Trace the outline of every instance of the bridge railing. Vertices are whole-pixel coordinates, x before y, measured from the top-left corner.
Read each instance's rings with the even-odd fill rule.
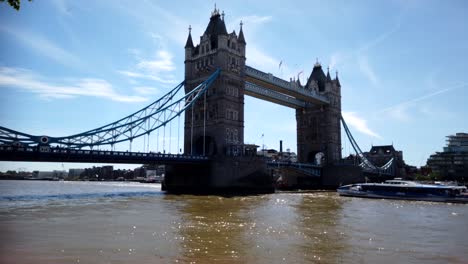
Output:
[[[249,66],[245,66],[245,72],[247,75],[266,82],[271,83],[280,87],[291,91],[296,92],[308,97],[312,97],[324,103],[329,103],[328,98],[314,90],[310,90],[306,89],[294,82],[289,82],[279,78],[270,73],[266,73],[262,71],[256,69]]]
[[[125,157],[142,157],[153,158],[176,159],[178,158],[183,159],[204,160],[208,160],[209,158],[205,156],[201,156],[181,154],[176,154],[153,152],[146,153],[146,152],[111,151],[105,150],[85,150],[62,148],[49,148],[48,151],[41,151],[40,149],[32,147],[22,147],[4,146],[0,146],[0,152],[9,152],[13,153],[18,152],[26,152],[31,153],[35,152],[40,153],[47,153],[69,155],[83,155],[102,156]]]

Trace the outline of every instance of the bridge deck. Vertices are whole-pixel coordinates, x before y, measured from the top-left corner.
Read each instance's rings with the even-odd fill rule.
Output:
[[[211,160],[208,157],[200,156],[154,153],[127,152],[115,151],[89,150],[82,150],[58,148],[51,148],[49,152],[41,152],[33,148],[20,148],[6,147],[0,146],[0,161],[21,161],[44,162],[67,162],[90,163],[112,163],[135,164],[176,164],[207,163]]]

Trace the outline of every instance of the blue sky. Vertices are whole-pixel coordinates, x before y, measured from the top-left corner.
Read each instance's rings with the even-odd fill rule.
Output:
[[[266,1],[216,1],[217,7],[224,12],[228,31],[239,30],[239,22],[243,20],[247,49],[247,64],[286,79],[295,76],[303,69],[302,82],[304,83],[317,59],[334,74],[338,70],[342,89],[342,106],[343,114],[361,148],[367,151],[372,145],[391,144],[403,152],[406,163],[419,166],[424,165],[430,154],[443,149],[446,135],[468,131],[468,77],[466,73],[468,68],[468,5],[466,1],[416,1],[397,0],[393,1]],[[215,3],[207,1],[137,1],[90,1],[50,0],[44,1],[22,2],[21,10],[17,12],[4,3],[0,3],[0,73],[1,105],[0,125],[31,134],[57,136],[64,136],[88,130],[114,121],[147,105],[182,81],[184,73],[184,46],[190,24],[195,45],[206,28]],[[245,142],[278,149],[279,139],[283,140],[285,148],[296,149],[295,110],[247,97],[245,101]],[[0,171],[19,168],[44,170],[90,166],[89,164],[30,163],[0,162]],[[151,138],[151,149],[171,144],[172,153],[177,151],[178,127],[176,122],[171,128],[171,139]],[[347,140],[343,139],[343,155],[347,155],[352,151]],[[134,142],[133,150],[143,149],[144,142]],[[115,167],[136,167],[119,165]]]

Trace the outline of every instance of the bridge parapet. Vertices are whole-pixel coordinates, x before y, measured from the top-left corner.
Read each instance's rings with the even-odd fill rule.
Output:
[[[270,73],[266,73],[264,72],[249,66],[245,66],[245,74],[248,76],[279,87],[293,94],[300,94],[305,99],[313,99],[313,103],[329,104],[329,99],[325,96],[320,94],[314,90],[309,90],[299,86],[294,82],[289,82],[279,78]]]

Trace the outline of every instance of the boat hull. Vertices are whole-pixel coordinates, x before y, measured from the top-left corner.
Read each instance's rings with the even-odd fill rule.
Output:
[[[420,195],[414,196],[416,195],[398,194],[399,193],[391,194],[383,194],[371,192],[366,192],[350,190],[342,190],[338,189],[337,192],[342,196],[378,199],[387,199],[404,200],[423,201],[438,202],[461,203],[468,203],[468,196],[465,195],[452,197],[445,196],[427,195]]]

